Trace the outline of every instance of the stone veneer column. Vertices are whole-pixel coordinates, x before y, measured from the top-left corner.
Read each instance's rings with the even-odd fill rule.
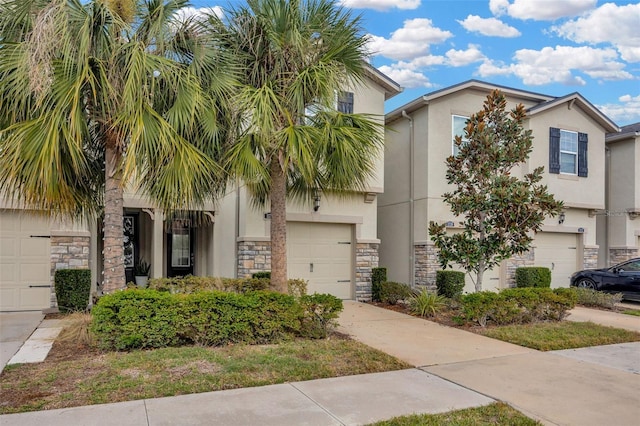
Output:
[[[516,269],[520,267],[526,267],[535,265],[535,249],[531,248],[530,250],[523,254],[519,255],[515,255],[510,258],[506,260],[506,287],[515,287],[516,285],[515,279]]]
[[[55,293],[55,285],[54,281],[55,271],[61,269],[89,269],[90,249],[90,236],[89,232],[58,232],[51,232],[50,244],[51,274],[51,307],[57,307],[57,301]]]
[[[584,248],[583,255],[583,269],[596,269],[598,266],[598,253],[599,249],[598,246],[588,246]]]
[[[378,267],[379,263],[379,243],[372,243],[358,242],[356,245],[356,258],[355,289],[355,299],[358,301],[371,301],[372,297],[372,284],[371,280],[372,276],[372,268]]]
[[[419,243],[414,245],[414,257],[415,261],[414,274],[414,279],[415,287],[421,288],[425,288],[428,290],[436,290],[436,271],[441,269],[438,257],[437,249],[433,243],[428,242],[426,243]]]
[[[269,271],[271,268],[271,245],[270,241],[241,241],[237,243],[237,271],[238,277],[250,277],[254,272]]]
[[[610,260],[610,266],[614,265],[638,256],[640,255],[640,249],[632,247],[621,247],[617,248],[610,248],[609,252]]]

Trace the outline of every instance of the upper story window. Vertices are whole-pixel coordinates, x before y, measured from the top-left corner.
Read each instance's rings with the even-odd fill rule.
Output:
[[[462,116],[456,115],[452,115],[452,136],[453,134],[452,143],[452,153],[455,157],[459,152],[459,147],[455,143],[455,137],[460,136],[465,144],[469,140],[465,138],[465,132],[466,122],[469,117]]]
[[[337,95],[337,110],[342,113],[353,114],[354,110],[354,92],[339,91]]]
[[[575,132],[560,130],[560,173],[569,174],[577,174],[578,152],[578,134]]]
[[[549,150],[549,172],[556,174],[570,174],[584,177],[588,177],[588,163],[587,159],[588,145],[588,134],[550,127]]]

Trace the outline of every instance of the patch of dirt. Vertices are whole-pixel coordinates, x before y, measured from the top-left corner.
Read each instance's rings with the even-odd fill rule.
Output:
[[[221,370],[221,368],[218,364],[209,362],[204,360],[198,360],[179,366],[168,369],[167,372],[171,377],[177,379],[188,375],[194,372],[194,371],[200,374],[215,374]]]

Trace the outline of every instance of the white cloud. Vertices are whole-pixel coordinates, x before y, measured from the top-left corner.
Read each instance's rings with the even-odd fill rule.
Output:
[[[573,75],[574,70],[583,73],[597,79],[611,80],[632,79],[632,75],[624,70],[624,64],[617,61],[618,54],[612,49],[598,49],[586,46],[579,47],[561,46],[547,47],[540,50],[523,49],[516,51],[513,64],[507,65],[486,61],[478,69],[478,73],[483,77],[498,75],[514,75],[522,79],[523,83],[530,85],[542,85],[552,83],[559,83],[567,85],[586,85],[585,80],[579,76]]]
[[[339,3],[343,6],[358,9],[372,9],[382,11],[390,9],[394,7],[400,9],[416,9],[421,5],[421,0],[340,0]]]
[[[472,63],[477,62],[483,61],[485,57],[482,53],[477,46],[470,44],[466,50],[456,50],[452,49],[446,52],[446,56],[448,60],[447,63],[454,67],[459,67],[468,65]]]
[[[490,9],[495,16],[508,15],[523,20],[531,19],[534,20],[553,20],[564,17],[573,17],[594,8],[598,0],[495,0],[490,0]]]
[[[194,17],[194,19],[204,18],[208,15],[215,15],[219,18],[222,18],[224,14],[223,9],[219,6],[212,7],[206,7],[202,8],[186,7],[179,9],[176,13],[177,20],[184,21],[190,18]]]
[[[517,29],[508,25],[496,18],[482,18],[476,15],[468,15],[466,19],[462,21],[458,20],[458,21],[467,31],[479,33],[486,36],[492,36],[510,38],[521,36],[521,34]]]
[[[405,88],[416,88],[423,87],[427,88],[434,86],[425,75],[419,72],[414,71],[410,69],[393,66],[382,66],[378,68],[380,71]]]
[[[397,60],[414,58],[425,55],[429,50],[431,44],[441,43],[454,35],[451,32],[442,30],[433,26],[431,20],[423,18],[418,18],[404,21],[404,26],[394,31],[389,39],[383,37],[372,35],[370,37],[369,48],[373,55],[380,55]]]
[[[621,6],[611,3],[607,3],[582,17],[551,28],[559,35],[579,43],[610,43],[616,47],[624,60],[631,62],[640,62],[640,3]]]
[[[597,106],[603,113],[617,123],[630,124],[636,122],[640,122],[640,95],[634,97],[634,96],[628,94],[620,97],[619,98],[620,103],[614,104],[606,104]]]

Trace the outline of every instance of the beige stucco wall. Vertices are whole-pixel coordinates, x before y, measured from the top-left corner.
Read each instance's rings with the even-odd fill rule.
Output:
[[[640,139],[630,138],[629,139],[609,144],[611,165],[609,191],[609,247],[615,247],[636,246],[637,234],[640,229],[640,218],[632,220],[626,211],[630,209],[640,211]]]

